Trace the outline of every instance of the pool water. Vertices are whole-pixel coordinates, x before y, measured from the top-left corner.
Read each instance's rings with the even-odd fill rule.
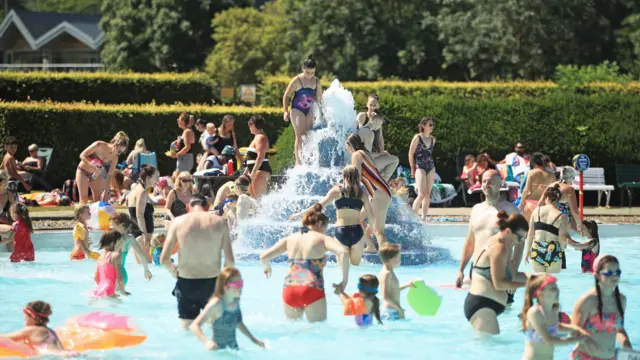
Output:
[[[403,305],[407,310],[408,320],[374,326],[368,329],[358,329],[352,317],[344,317],[339,298],[328,291],[328,321],[320,324],[287,321],[283,314],[281,291],[286,269],[285,264],[273,264],[273,278],[266,280],[258,262],[238,262],[245,283],[241,304],[245,323],[256,337],[266,342],[268,349],[260,349],[238,332],[240,352],[221,351],[214,356],[224,359],[291,359],[297,357],[306,359],[427,359],[431,358],[466,359],[479,355],[489,359],[520,359],[524,344],[517,316],[522,306],[523,290],[516,293],[516,303],[499,318],[502,334],[491,339],[484,339],[474,334],[463,315],[463,303],[467,292],[448,288],[438,288],[444,301],[436,317],[418,317],[409,307],[403,294]],[[52,327],[62,325],[66,319],[76,314],[99,310],[131,315],[148,335],[147,341],[138,347],[103,352],[100,357],[111,359],[180,359],[210,356],[194,335],[179,328],[175,299],[171,294],[175,282],[163,267],[151,267],[154,277],[150,282],[144,280],[142,267],[135,264],[132,255],[128,260],[129,283],[126,289],[133,294],[118,305],[88,305],[88,294],[94,287],[95,262],[90,260],[69,262],[69,250],[72,242],[70,233],[44,233],[33,235],[37,250],[35,263],[10,264],[7,252],[0,252],[0,291],[2,302],[0,309],[0,333],[15,331],[23,326],[22,307],[31,300],[44,300],[51,303],[53,308]],[[640,268],[635,266],[640,258],[640,225],[620,225],[600,227],[602,252],[618,255],[623,271],[620,288],[629,297],[625,324],[632,343],[640,338],[640,323],[638,293],[640,286]],[[558,276],[562,309],[569,312],[580,295],[593,286],[593,276],[580,274],[580,252],[568,250],[568,270]],[[402,267],[396,271],[401,283],[421,278],[433,286],[452,284],[456,276],[457,262],[419,267]],[[450,249],[454,257],[458,260],[467,230],[466,224],[429,227],[429,236],[434,245]],[[363,265],[358,267],[351,267],[348,292],[355,292],[358,277],[367,273],[377,274],[381,268],[376,265]],[[340,272],[335,264],[329,264],[324,272],[326,285],[340,281]],[[556,347],[556,358],[568,358],[571,347]],[[204,333],[212,334],[209,327]]]

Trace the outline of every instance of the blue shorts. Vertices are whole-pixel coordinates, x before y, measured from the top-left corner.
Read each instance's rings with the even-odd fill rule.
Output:
[[[394,321],[401,320],[403,319],[399,316],[399,312],[394,308],[386,308],[383,313],[381,317],[382,321]]]

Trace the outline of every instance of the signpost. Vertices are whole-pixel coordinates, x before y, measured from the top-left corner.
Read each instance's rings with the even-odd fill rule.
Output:
[[[584,181],[584,177],[583,172],[587,170],[590,166],[590,160],[588,156],[584,154],[579,154],[574,156],[573,161],[573,167],[579,171],[579,204],[580,218],[581,222],[584,221],[584,195],[583,191]]]
[[[240,88],[240,95],[241,99],[243,102],[247,102],[253,104],[256,102],[256,86],[254,85],[241,85]]]

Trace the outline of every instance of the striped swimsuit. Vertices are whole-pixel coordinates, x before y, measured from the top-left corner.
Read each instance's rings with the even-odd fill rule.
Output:
[[[391,197],[391,191],[386,182],[382,177],[379,172],[375,165],[369,160],[364,152],[361,149],[359,152],[361,153],[363,158],[362,169],[362,177],[361,181],[367,190],[370,196],[373,196],[374,192],[380,189],[386,192],[389,197]]]

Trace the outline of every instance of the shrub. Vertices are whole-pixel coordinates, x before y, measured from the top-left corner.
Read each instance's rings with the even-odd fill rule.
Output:
[[[106,104],[116,104],[123,103],[127,104],[152,103],[163,104],[186,103],[198,103],[202,104],[217,102],[218,94],[210,79],[206,75],[198,73],[179,74],[165,73],[152,74],[130,73],[88,73],[0,72],[0,98],[6,101],[49,100],[60,102],[98,102]]]
[[[508,82],[454,82],[432,81],[405,81],[385,80],[373,82],[345,82],[341,84],[346,88],[351,91],[356,99],[364,98],[370,94],[375,93],[380,96],[387,95],[405,95],[413,98],[438,95],[466,98],[490,98],[499,97],[503,98],[542,97],[564,91],[552,82],[545,81],[529,82],[524,81]],[[291,78],[284,76],[274,76],[265,79],[258,92],[260,103],[264,105],[281,107],[282,102],[282,96]],[[575,91],[579,93],[594,94],[605,92],[616,92],[640,95],[640,82],[632,82],[627,84],[607,82],[594,82],[576,86]],[[330,87],[330,82],[323,80],[320,84],[325,88]]]
[[[598,82],[621,83],[627,83],[631,80],[631,76],[620,74],[620,68],[615,62],[611,63],[606,61],[598,65],[588,65],[584,66],[572,65],[557,65],[554,77],[555,80],[559,85],[567,87],[573,87],[589,83]]]
[[[18,158],[23,159],[26,155],[26,147],[32,142],[44,147],[53,147],[54,151],[47,177],[53,184],[59,184],[66,179],[74,178],[80,152],[94,141],[99,140],[109,141],[117,131],[124,130],[130,137],[130,151],[138,138],[144,138],[148,148],[157,153],[161,174],[169,174],[175,169],[175,160],[164,155],[170,144],[181,132],[176,123],[177,116],[183,111],[214,122],[219,125],[222,117],[227,113],[236,117],[235,127],[239,146],[247,146],[252,138],[247,126],[248,118],[253,114],[260,114],[266,118],[265,132],[272,139],[276,139],[284,124],[279,109],[255,107],[256,108],[194,105],[190,106],[148,105],[101,105],[97,104],[36,102],[25,103],[11,102],[0,102],[0,138],[10,135],[16,136],[20,142]],[[119,161],[125,161],[125,154]]]

